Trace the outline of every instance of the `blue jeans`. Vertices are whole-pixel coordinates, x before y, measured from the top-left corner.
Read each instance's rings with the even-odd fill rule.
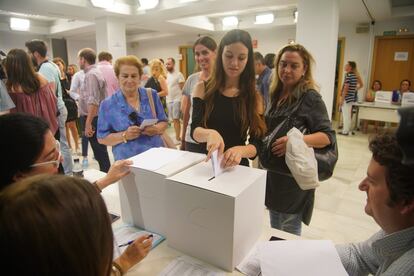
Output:
[[[97,139],[96,135],[97,123],[98,117],[93,118],[92,125],[92,126],[95,131],[92,137],[88,137],[90,143],[96,160],[97,160],[99,164],[100,170],[104,172],[108,172],[110,165],[109,155],[108,154],[106,145],[100,144]],[[86,116],[80,116],[80,118],[81,128],[84,133],[85,130]]]
[[[292,214],[282,213],[275,211],[269,209],[270,223],[272,228],[278,229],[287,232],[297,235],[301,235],[302,218],[302,214]]]
[[[63,159],[63,163],[64,173],[67,174],[72,174],[73,164],[72,156],[70,150],[67,139],[65,125],[67,117],[67,110],[65,106],[59,109],[60,113],[58,117],[59,132],[60,136],[59,139],[61,152]]]

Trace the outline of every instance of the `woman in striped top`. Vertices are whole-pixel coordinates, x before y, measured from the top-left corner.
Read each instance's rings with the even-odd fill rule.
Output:
[[[363,87],[363,83],[357,70],[356,62],[350,60],[345,66],[346,75],[342,89],[341,96],[341,103],[340,101],[342,111],[343,121],[343,130],[338,134],[344,135],[348,135],[351,127],[352,115],[352,107],[353,103],[357,101],[357,90]]]

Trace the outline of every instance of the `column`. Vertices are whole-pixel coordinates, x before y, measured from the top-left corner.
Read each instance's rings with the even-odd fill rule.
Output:
[[[106,51],[112,54],[114,62],[118,58],[126,55],[126,35],[125,24],[121,19],[109,17],[104,17],[95,19],[96,27],[96,48],[97,54],[102,51]]]
[[[329,118],[331,118],[333,105],[334,93],[335,70],[336,64],[337,47],[339,20],[339,13],[338,0],[298,0],[298,16],[296,34],[296,42],[305,46],[315,59],[316,65],[313,69],[314,77],[320,88],[320,92],[325,103],[328,111]]]

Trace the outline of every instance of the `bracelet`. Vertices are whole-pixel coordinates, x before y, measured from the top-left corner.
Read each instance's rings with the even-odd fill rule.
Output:
[[[98,186],[97,181],[94,181],[92,184],[97,190],[100,194],[102,191],[102,189]]]
[[[125,130],[122,134],[123,143],[127,143],[128,142],[126,136],[126,132]]]
[[[114,274],[114,275],[118,275],[122,276],[124,274],[119,264],[115,262],[112,262],[112,267],[111,269]]]

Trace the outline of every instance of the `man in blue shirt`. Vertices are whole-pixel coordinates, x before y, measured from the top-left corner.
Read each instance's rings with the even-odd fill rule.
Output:
[[[255,51],[254,56],[255,70],[255,74],[258,76],[256,82],[256,87],[257,91],[261,93],[261,94],[263,98],[264,106],[265,110],[269,101],[269,90],[271,79],[272,70],[268,67],[266,66],[265,61],[261,53]]]
[[[47,46],[44,41],[35,39],[25,43],[29,54],[32,59],[33,63],[37,65],[39,73],[43,75],[48,81],[54,83],[56,90],[58,115],[59,133],[59,137],[55,137],[60,141],[61,148],[61,152],[63,157],[63,166],[65,174],[72,174],[73,164],[72,158],[66,135],[65,125],[67,117],[67,110],[62,97],[62,89],[60,81],[60,75],[59,68],[53,63],[48,60],[47,53]]]

